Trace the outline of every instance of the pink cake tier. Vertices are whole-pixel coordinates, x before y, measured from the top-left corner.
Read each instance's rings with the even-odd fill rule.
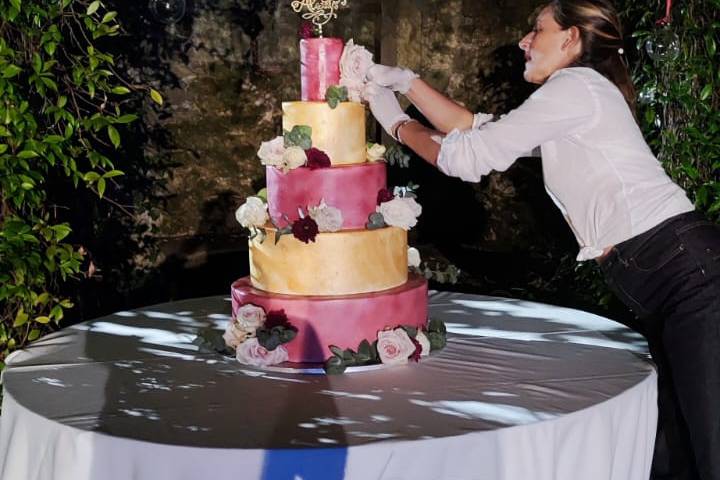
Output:
[[[297,337],[283,345],[288,352],[290,362],[323,362],[332,355],[329,345],[356,350],[361,340],[368,340],[371,344],[377,337],[377,332],[386,328],[406,325],[425,327],[427,320],[427,282],[422,276],[410,275],[408,282],[396,288],[368,294],[337,296],[296,296],[272,294],[253,288],[248,276],[236,281],[231,288],[233,317],[240,306],[250,304],[262,307],[265,311],[284,310],[290,323],[298,329]]]
[[[268,166],[266,170],[267,194],[270,215],[276,223],[282,226],[287,224],[282,215],[287,215],[291,223],[299,218],[298,208],[302,207],[303,211],[307,213],[307,208],[317,206],[324,198],[326,205],[340,209],[343,217],[343,229],[364,228],[371,213],[375,212],[378,191],[386,187],[386,166],[384,162],[371,162],[369,163],[313,169],[303,167],[292,170],[285,174],[276,168]]]
[[[324,101],[326,91],[329,86],[339,84],[340,76],[339,62],[344,48],[342,38],[310,38],[300,40],[301,88],[301,101]]]

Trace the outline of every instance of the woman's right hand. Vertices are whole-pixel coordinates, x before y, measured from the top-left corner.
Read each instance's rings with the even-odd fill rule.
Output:
[[[402,121],[411,119],[408,115],[404,113],[396,98],[395,94],[389,89],[372,83],[367,89],[366,94],[371,112],[376,119],[390,136],[397,140],[393,134],[393,127]]]
[[[379,64],[375,64],[368,69],[366,76],[368,80],[381,86],[389,88],[394,91],[405,94],[410,90],[411,82],[419,76],[409,69],[398,67],[391,67]]]

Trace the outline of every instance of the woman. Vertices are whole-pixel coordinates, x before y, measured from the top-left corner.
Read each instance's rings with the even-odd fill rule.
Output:
[[[540,12],[534,29],[518,43],[525,55],[524,79],[541,85],[520,107],[495,122],[488,115],[474,114],[438,93],[407,69],[374,65],[368,72],[371,111],[387,132],[448,175],[476,182],[492,170],[506,170],[518,157],[540,145],[546,190],[565,216],[581,247],[577,260],[597,260],[611,288],[638,317],[639,329],[647,338],[659,372],[660,423],[653,466],[653,478],[695,478],[720,480],[720,228],[697,213],[683,190],[668,177],[644,141],[634,117],[634,89],[622,57],[622,37],[616,11],[606,0],[554,0]],[[426,128],[403,113],[392,90],[402,93],[430,120],[437,130]]]

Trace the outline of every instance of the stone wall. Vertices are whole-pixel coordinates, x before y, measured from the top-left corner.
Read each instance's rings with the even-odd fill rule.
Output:
[[[172,161],[177,165],[169,176],[167,203],[159,223],[159,234],[164,242],[164,254],[159,261],[173,259],[188,267],[202,265],[214,254],[229,253],[237,260],[236,270],[242,274],[244,235],[234,219],[235,208],[264,185],[264,172],[255,154],[260,142],[281,133],[281,101],[299,98],[298,18],[287,1],[239,0],[197,1],[182,23],[185,27],[165,26],[165,35],[177,35],[185,48],[165,59],[179,81],[176,87],[164,86],[165,113],[158,122],[170,134]],[[522,56],[516,42],[525,34],[538,1],[406,0],[351,0],[325,34],[350,38],[372,50],[379,62],[408,66],[441,91],[475,111],[501,114],[520,104],[533,89],[522,81]],[[493,174],[476,186],[445,177],[415,158],[409,170],[389,172],[391,181],[396,184],[409,180],[422,185],[419,194],[426,211],[412,241],[430,246],[457,264],[474,251],[524,251],[535,248],[552,248],[563,235],[568,235],[543,190],[538,159],[521,160],[505,174]],[[380,139],[375,123],[369,121],[369,139]]]

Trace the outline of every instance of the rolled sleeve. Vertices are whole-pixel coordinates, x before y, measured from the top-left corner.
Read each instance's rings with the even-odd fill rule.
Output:
[[[442,141],[437,163],[438,168],[447,175],[458,177],[466,181],[476,182],[492,171],[504,171],[518,158],[525,155],[543,143],[574,134],[591,126],[597,107],[593,94],[583,78],[567,70],[559,70],[520,106],[497,121],[491,121],[492,117],[486,114],[476,114],[473,123],[473,129],[463,131],[453,130]]]

